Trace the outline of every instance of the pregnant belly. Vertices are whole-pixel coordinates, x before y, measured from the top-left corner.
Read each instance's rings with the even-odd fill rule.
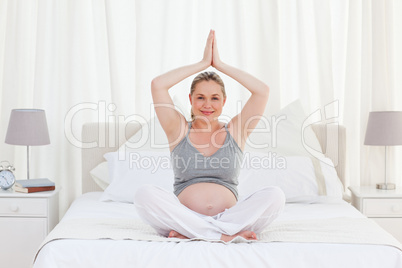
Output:
[[[236,198],[232,192],[224,186],[218,184],[212,183],[198,183],[189,186],[184,189],[178,196],[178,198],[182,204],[196,212],[204,215],[213,216],[220,213],[236,204]]]

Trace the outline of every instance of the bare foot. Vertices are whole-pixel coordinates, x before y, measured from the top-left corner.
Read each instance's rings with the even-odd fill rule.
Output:
[[[247,240],[257,240],[257,237],[255,233],[251,231],[242,231],[236,234],[231,236],[222,234],[221,239],[222,241],[227,242],[231,241],[232,240],[236,237],[239,236],[245,238]]]
[[[168,238],[176,238],[185,239],[189,239],[189,238],[183,235],[182,235],[179,233],[173,230],[171,231],[170,232]]]

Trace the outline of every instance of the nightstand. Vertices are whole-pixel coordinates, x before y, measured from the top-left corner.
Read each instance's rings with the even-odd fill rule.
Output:
[[[376,186],[363,186],[361,187],[349,187],[352,193],[352,205],[356,207],[360,211],[369,218],[374,220],[382,227],[396,238],[402,243],[402,188],[398,187],[394,190],[379,190],[374,187]]]
[[[56,188],[56,190],[36,193],[18,193],[11,190],[5,191],[0,189],[0,234],[1,238],[0,249],[0,258],[2,267],[31,267],[33,263],[34,257],[38,248],[47,235],[59,221],[58,203],[59,199],[58,194],[60,190]]]

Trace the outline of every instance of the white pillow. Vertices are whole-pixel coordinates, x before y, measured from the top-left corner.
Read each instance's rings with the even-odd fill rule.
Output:
[[[105,161],[96,166],[95,168],[90,171],[90,174],[92,178],[95,182],[101,189],[105,190],[110,183],[109,173],[108,168],[108,163]]]
[[[117,152],[106,153],[104,156],[107,160],[111,182],[102,195],[100,199],[102,201],[114,201],[119,202],[132,203],[135,192],[137,191],[139,187],[145,184],[152,184],[163,188],[169,191],[173,191],[173,183],[174,177],[173,170],[171,166],[170,153],[168,152],[142,151],[136,152],[127,152],[124,159],[119,159],[119,153]]]
[[[300,156],[290,156],[284,157],[269,153],[249,152],[245,152],[242,169],[240,173],[238,190],[240,195],[246,195],[264,187],[271,186],[276,186],[281,188],[285,194],[287,202],[305,202],[309,203],[316,202],[334,200],[342,200],[343,187],[338,177],[335,169],[330,159],[326,158],[320,161],[321,170],[325,180],[326,190],[326,195],[319,195],[317,183],[313,164],[310,157]]]
[[[312,156],[311,151],[320,153],[322,157],[324,157],[319,141],[310,125],[304,126],[304,124],[308,116],[306,116],[301,103],[297,100],[282,109],[277,113],[275,115],[265,116],[261,119],[254,130],[250,135],[246,143],[245,151],[268,152],[274,152],[279,155],[288,156],[300,155],[307,156]]]
[[[130,152],[146,151],[165,152],[169,150],[168,140],[157,118],[152,118],[145,123],[143,123],[140,129],[124,143],[119,147],[118,151],[118,160],[125,160]],[[90,172],[92,178],[99,187],[104,190],[106,189],[113,179],[113,177],[109,177],[108,168],[111,164],[104,161],[98,165],[93,169]]]

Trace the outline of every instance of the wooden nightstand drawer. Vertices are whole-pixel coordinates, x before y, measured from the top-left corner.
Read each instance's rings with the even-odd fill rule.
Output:
[[[47,199],[43,198],[0,198],[0,216],[41,216],[46,217],[48,213],[48,204]]]
[[[363,202],[363,212],[366,216],[371,217],[402,217],[402,199],[364,199]]]

